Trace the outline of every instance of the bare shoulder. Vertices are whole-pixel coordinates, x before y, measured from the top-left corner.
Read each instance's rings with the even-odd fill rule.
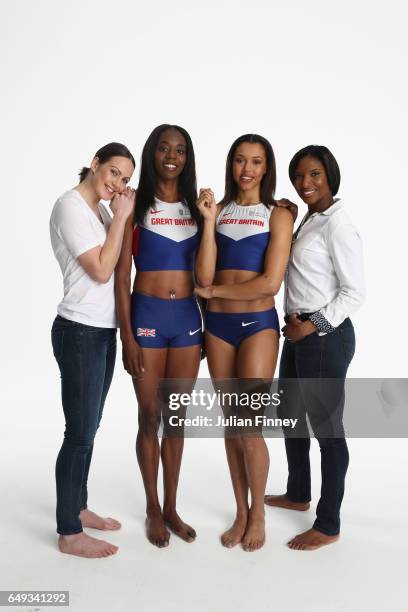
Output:
[[[275,228],[280,227],[293,227],[294,223],[292,214],[289,209],[281,206],[274,206],[274,207],[271,213],[270,220],[270,226]]]

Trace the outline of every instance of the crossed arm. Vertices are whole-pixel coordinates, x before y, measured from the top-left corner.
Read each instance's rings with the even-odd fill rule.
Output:
[[[195,293],[206,299],[217,298],[236,300],[255,300],[275,295],[278,293],[283,280],[290,252],[293,229],[293,216],[286,208],[274,208],[270,218],[270,239],[265,257],[263,273],[250,280],[241,283],[229,285],[210,285],[196,288]],[[205,258],[206,262],[206,273],[211,272],[211,266],[215,269],[216,247],[210,245]],[[210,274],[198,273],[197,280],[202,283],[209,278]],[[201,254],[203,260],[204,248]],[[207,238],[209,242],[209,229]],[[202,265],[201,271],[205,268]]]

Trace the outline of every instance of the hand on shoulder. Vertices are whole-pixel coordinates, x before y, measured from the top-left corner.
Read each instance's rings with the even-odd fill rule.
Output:
[[[290,227],[292,230],[294,223],[294,217],[292,212],[289,207],[283,206],[275,206],[270,218],[270,228],[277,228]]]
[[[276,199],[275,204],[278,209],[284,209],[288,210],[291,214],[293,218],[294,221],[296,221],[298,214],[298,207],[296,204],[285,198],[281,199],[277,200]]]

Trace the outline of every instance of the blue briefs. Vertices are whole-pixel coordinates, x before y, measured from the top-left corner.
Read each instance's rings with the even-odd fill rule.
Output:
[[[132,293],[131,300],[131,321],[133,334],[135,339],[142,348],[177,348],[195,345],[202,343],[202,321],[201,312],[197,301],[194,296],[178,299],[163,299],[139,293]]]
[[[206,311],[205,318],[205,326],[206,330],[215,336],[237,347],[246,338],[260,331],[267,329],[273,329],[280,333],[280,326],[276,307],[268,310],[256,312],[234,313],[227,313]]]

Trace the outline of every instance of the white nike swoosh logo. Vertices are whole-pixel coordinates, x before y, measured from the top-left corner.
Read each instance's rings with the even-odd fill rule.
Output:
[[[193,335],[198,332],[201,331],[201,327],[197,329],[198,330],[192,331],[190,329],[189,334],[189,335]]]
[[[259,321],[253,321],[251,322],[246,322],[248,323],[242,322],[242,326],[245,326],[253,324]]]

